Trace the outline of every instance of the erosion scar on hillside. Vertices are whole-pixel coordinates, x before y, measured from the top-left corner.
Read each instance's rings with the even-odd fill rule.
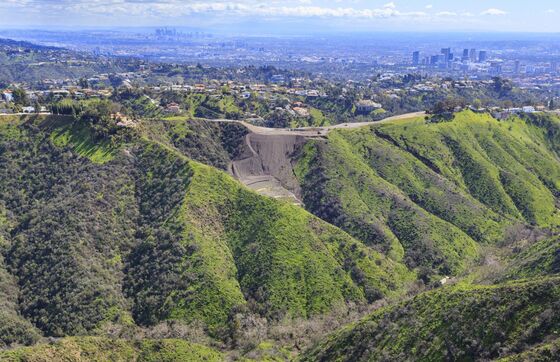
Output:
[[[295,204],[302,205],[301,198],[301,190],[292,168],[291,157],[296,149],[306,141],[305,137],[297,135],[269,135],[250,133],[245,136],[245,150],[238,160],[234,160],[231,165],[231,173],[249,188],[261,194],[280,199],[290,200]]]
[[[251,189],[261,194],[279,199],[289,200],[298,205],[303,206],[301,199],[301,189],[299,183],[294,174],[292,166],[292,156],[297,149],[309,139],[325,139],[331,130],[358,128],[393,121],[404,120],[424,116],[426,112],[416,112],[387,118],[380,121],[376,121],[356,123],[347,123],[326,127],[307,127],[292,129],[258,127],[248,123],[225,119],[213,120],[219,122],[238,122],[244,125],[250,132],[245,137],[244,153],[230,164],[230,173]]]

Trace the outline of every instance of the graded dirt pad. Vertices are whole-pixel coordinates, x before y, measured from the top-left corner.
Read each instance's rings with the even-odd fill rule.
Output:
[[[295,135],[272,135],[264,134],[250,133],[245,137],[246,147],[245,151],[239,159],[232,162],[231,169],[232,174],[248,187],[264,195],[276,198],[280,198],[292,200],[296,204],[302,204],[300,198],[301,192],[299,184],[292,169],[291,158],[296,149],[306,141],[306,137]]]
[[[309,139],[325,139],[330,131],[336,129],[348,129],[369,126],[369,125],[423,116],[425,112],[417,112],[387,118],[380,121],[356,123],[347,123],[324,127],[306,127],[294,129],[260,127],[244,122],[222,119],[214,121],[223,122],[238,122],[244,125],[250,132],[245,138],[245,150],[242,155],[232,162],[230,166],[230,172],[244,184],[262,195],[291,200],[296,204],[303,205],[301,198],[301,188],[294,174],[292,166],[292,156],[297,149]]]

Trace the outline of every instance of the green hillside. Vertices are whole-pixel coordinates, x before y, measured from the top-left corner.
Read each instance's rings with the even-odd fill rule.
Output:
[[[131,138],[117,136],[122,142],[111,146],[111,158],[100,160],[80,151],[73,140],[80,139],[80,144],[90,142],[94,136],[84,133],[81,126],[64,119],[24,119],[0,134],[0,199],[6,210],[2,215],[5,265],[0,271],[6,274],[8,295],[20,297],[5,301],[7,310],[16,330],[2,335],[5,345],[14,342],[12,335],[20,335],[15,341],[26,344],[33,342],[39,334],[31,325],[36,326],[44,336],[63,336],[101,333],[116,326],[123,330],[152,326],[163,320],[177,320],[187,324],[202,324],[204,330],[215,338],[227,339],[233,327],[233,313],[253,314],[276,322],[285,316],[306,318],[344,307],[347,303],[362,304],[402,294],[415,276],[404,266],[367,247],[361,242],[294,205],[255,194],[223,172],[190,160],[171,145],[137,135]],[[60,135],[68,133],[68,142],[58,142]]]
[[[406,360],[412,356],[417,360],[427,361],[440,360],[486,360],[517,353],[551,338],[557,338],[560,331],[560,316],[557,312],[560,294],[560,278],[537,280],[495,286],[451,287],[422,294],[395,306],[379,310],[358,323],[342,329],[321,342],[303,356],[302,361],[351,361]]]
[[[539,362],[556,361],[560,359],[560,339],[557,339],[550,343],[546,343],[539,345],[524,352],[514,355],[499,359],[499,362]]]
[[[4,257],[0,254],[0,349],[15,343],[30,344],[34,343],[40,338],[40,332],[28,321],[23,318],[18,311],[18,288],[16,280],[7,270]],[[8,237],[7,232],[9,226],[5,210],[0,203],[0,251],[7,247],[7,241]]]
[[[194,172],[182,210],[187,219],[197,251],[192,257],[200,260],[202,273],[210,273],[207,278],[216,282],[221,280],[226,288],[231,288],[231,292],[224,291],[225,295],[244,295],[247,300],[258,304],[261,314],[272,316],[285,313],[300,316],[306,316],[328,311],[332,307],[348,301],[362,302],[375,300],[402,290],[404,280],[411,280],[411,276],[404,267],[367,248],[343,232],[310,215],[298,207],[259,196],[245,189],[228,176],[206,166],[192,164]],[[199,305],[194,305],[187,315],[198,313],[211,306],[208,300],[201,300]],[[224,300],[220,301],[215,307],[223,310]],[[208,293],[216,293],[216,288],[211,288]],[[207,292],[201,288],[203,296]]]
[[[517,279],[528,278],[547,275],[560,274],[560,235],[554,237],[545,239],[531,244],[524,249],[515,254],[507,261],[507,265],[505,269],[501,274],[500,279]]]
[[[467,111],[458,114],[450,122],[432,123],[423,119],[404,120],[351,130],[339,130],[331,132],[326,140],[309,141],[298,156],[296,174],[302,183],[304,203],[309,211],[398,260],[404,252],[404,261],[410,267],[425,266],[440,274],[453,274],[464,270],[478,255],[478,244],[502,242],[506,237],[517,237],[508,233],[517,225],[529,224],[544,228],[558,228],[560,217],[557,205],[560,188],[560,164],[557,153],[558,145],[554,130],[560,123],[556,118],[544,117],[546,125],[539,118],[524,120],[517,118],[499,122],[490,116]]]
[[[306,360],[402,360],[413,354],[423,360],[460,359],[531,358],[540,352],[554,355],[560,326],[556,313],[560,292],[558,249],[560,178],[560,120],[545,114],[498,121],[488,115],[461,112],[451,121],[436,123],[423,119],[400,120],[367,127],[333,131],[325,138],[308,139],[291,157],[295,175],[301,183],[304,208],[251,191],[227,173],[231,162],[247,151],[246,136],[249,131],[240,123],[177,120],[145,120],[131,128],[118,126],[108,118],[95,119],[95,103],[85,117],[0,117],[0,351],[0,360],[19,361],[65,360],[218,360],[226,358],[289,359],[341,325],[368,316],[320,341],[302,357]],[[441,276],[455,276],[448,286],[425,292],[440,285]],[[471,286],[467,281],[480,279],[497,285]]]
[[[50,344],[40,344],[30,347],[16,349],[12,351],[0,351],[0,360],[7,362],[39,362],[62,361],[72,362],[91,361],[97,361],[128,362],[132,361],[143,362],[169,362],[192,361],[224,361],[224,355],[210,348],[180,340],[165,339],[157,340],[130,341],[97,337],[69,337]]]
[[[189,121],[181,117],[177,117],[163,121],[153,120],[144,122],[141,127],[144,134],[151,139],[168,145],[174,148],[191,159],[226,171],[230,161],[238,156],[242,151],[245,143],[244,138],[248,131],[243,125],[236,123],[215,122],[199,120],[195,121]]]

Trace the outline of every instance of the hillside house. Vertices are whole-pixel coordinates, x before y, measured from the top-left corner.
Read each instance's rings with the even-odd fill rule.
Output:
[[[293,110],[299,117],[309,117],[310,115],[309,111],[305,108],[299,107],[294,107]]]
[[[165,111],[168,113],[174,114],[178,114],[182,111],[181,110],[178,104],[174,103],[169,103],[165,109]]]
[[[8,103],[13,101],[13,95],[11,90],[6,90],[2,92],[2,98]]]

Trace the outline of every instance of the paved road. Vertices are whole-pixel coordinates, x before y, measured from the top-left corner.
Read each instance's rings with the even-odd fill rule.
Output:
[[[414,112],[386,118],[378,121],[346,123],[323,127],[303,127],[294,129],[286,128],[271,128],[256,126],[243,121],[224,119],[216,119],[211,121],[222,122],[231,122],[240,123],[247,127],[253,133],[265,135],[286,135],[310,137],[319,137],[326,136],[331,130],[338,129],[350,129],[357,128],[394,121],[408,119],[416,117],[423,117],[426,112]]]

